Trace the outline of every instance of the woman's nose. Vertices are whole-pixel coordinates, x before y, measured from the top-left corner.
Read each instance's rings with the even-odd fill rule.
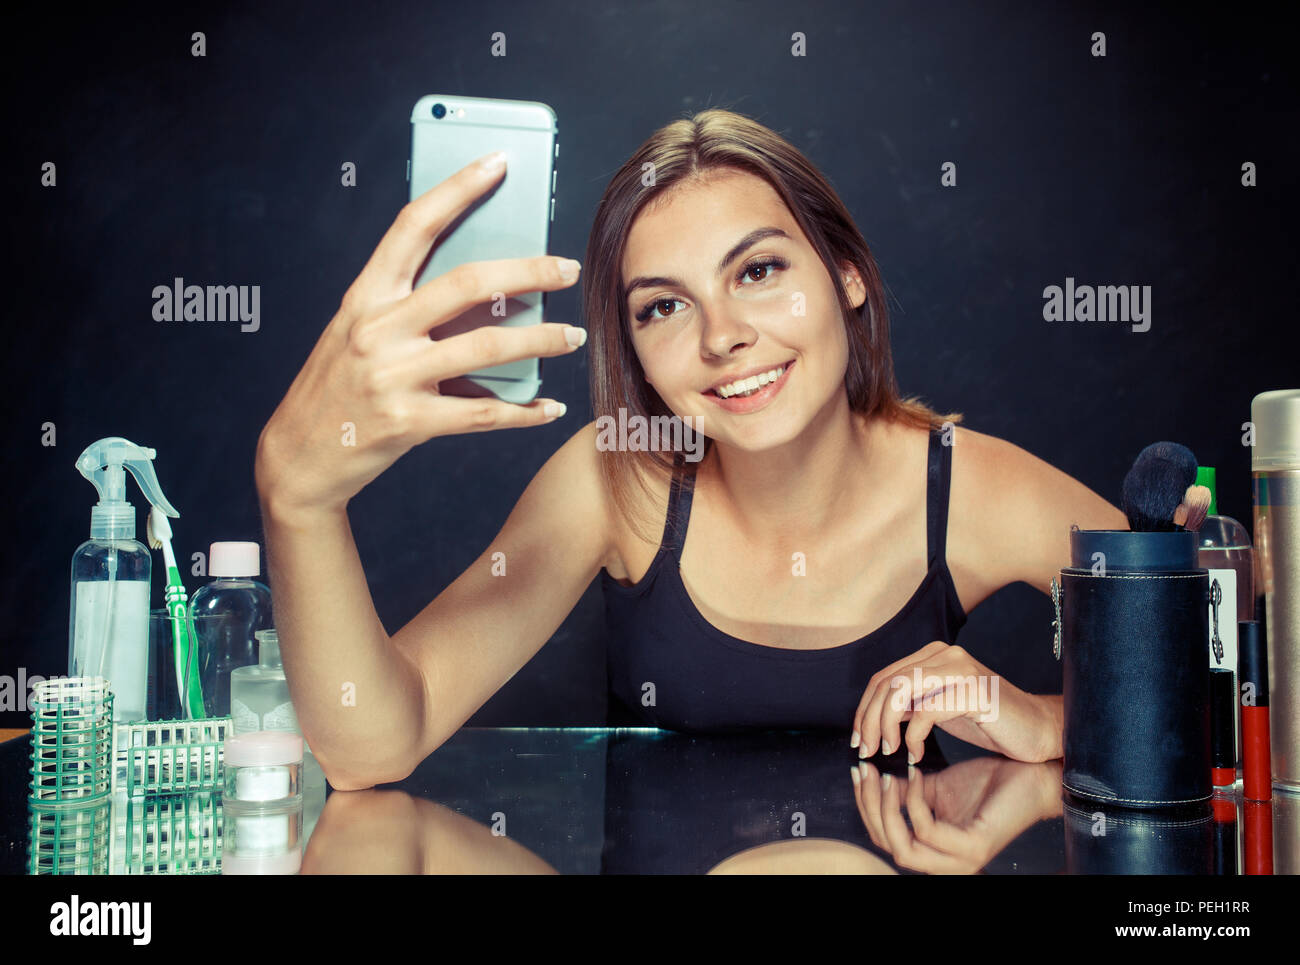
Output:
[[[757,335],[756,330],[742,318],[743,307],[733,306],[724,308],[711,307],[704,312],[704,321],[701,334],[702,347],[706,355],[725,357],[753,343]]]

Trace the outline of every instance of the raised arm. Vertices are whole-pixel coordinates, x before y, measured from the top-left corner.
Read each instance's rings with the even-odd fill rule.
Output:
[[[414,277],[433,245],[470,205],[498,182],[505,171],[473,163],[405,206],[350,289],[258,439],[255,473],[265,529],[269,573],[286,677],[302,729],[332,785],[350,789],[400,779],[541,646],[599,566],[606,533],[582,476],[587,469],[583,444],[572,441],[538,474],[492,549],[507,553],[507,576],[493,579],[482,559],[391,641],[374,609],[345,511],[350,499],[409,450],[433,437],[546,424],[564,414],[564,406],[544,398],[521,406],[494,399],[443,396],[442,384],[470,372],[514,360],[568,354],[583,344],[586,332],[557,322],[515,327],[490,325],[457,334],[448,324],[472,307],[506,295],[563,289],[577,281],[577,267],[550,256],[467,263],[413,289]]]
[[[345,513],[282,514],[271,504],[264,509],[271,574],[281,639],[291,641],[283,650],[286,674],[301,726],[332,787],[353,790],[403,779],[481,706],[547,642],[605,562],[611,546],[592,423],[580,430],[539,469],[500,531],[475,562],[403,628],[389,638],[376,615]]]

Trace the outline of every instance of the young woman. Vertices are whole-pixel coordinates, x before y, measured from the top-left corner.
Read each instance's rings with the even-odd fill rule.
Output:
[[[1068,528],[1127,528],[1122,513],[1081,484],[1010,443],[971,430],[896,391],[883,286],[867,245],[831,186],[793,146],[767,128],[727,110],[710,110],[658,130],[613,177],[599,206],[588,245],[583,296],[596,416],[691,416],[708,439],[702,455],[606,449],[594,421],[578,431],[544,464],[482,556],[391,638],[375,613],[346,516],[347,501],[413,446],[435,436],[543,424],[564,414],[564,405],[543,398],[527,405],[439,396],[438,382],[494,363],[575,352],[587,333],[566,324],[484,329],[437,340],[437,327],[496,294],[559,290],[576,281],[555,257],[468,263],[413,291],[412,280],[439,234],[502,176],[503,168],[468,167],[401,210],[259,438],[256,468],[282,652],[300,722],[332,786],[352,789],[401,779],[454,732],[546,643],[594,577],[601,576],[611,625],[610,678],[617,711],[669,729],[839,726],[862,757],[901,752],[919,760],[932,727],[1027,762],[1061,755],[1061,698],[1023,693],[953,643],[967,613],[1002,586],[1022,579],[1044,591],[1068,554]],[[981,683],[945,699],[943,680]],[[506,559],[506,575],[493,575],[498,552]]]

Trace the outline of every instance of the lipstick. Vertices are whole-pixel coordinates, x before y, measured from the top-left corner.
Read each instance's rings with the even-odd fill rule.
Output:
[[[1232,670],[1225,668],[1210,668],[1210,682],[1211,732],[1212,737],[1211,756],[1211,779],[1214,786],[1220,788],[1231,788],[1236,781],[1235,758],[1236,743],[1235,734],[1235,717],[1237,709],[1237,699],[1234,689],[1234,676]]]
[[[1266,801],[1271,799],[1272,782],[1271,777],[1269,699],[1266,644],[1257,621],[1240,621],[1239,626],[1239,676],[1241,683],[1240,704],[1242,739],[1243,789],[1245,800]]]

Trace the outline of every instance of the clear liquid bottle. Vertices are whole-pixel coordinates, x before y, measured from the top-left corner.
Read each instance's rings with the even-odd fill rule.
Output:
[[[206,715],[211,718],[232,715],[231,692],[231,674],[238,668],[257,665],[258,659],[257,632],[273,626],[270,589],[256,578],[260,573],[260,551],[257,542],[215,542],[210,545],[208,572],[214,579],[195,593],[190,608],[198,643],[200,676]]]
[[[230,700],[233,731],[237,734],[255,731],[289,731],[303,736],[291,699],[278,644],[278,633],[274,628],[256,632],[260,658],[257,665],[237,668],[230,674]],[[323,773],[304,738],[304,760],[303,781],[308,788],[323,783]]]
[[[120,437],[107,437],[87,446],[74,465],[97,489],[100,501],[91,510],[90,538],[79,546],[72,559],[69,628],[69,675],[74,676],[105,676],[114,697],[113,716],[117,722],[141,722],[147,718],[151,557],[149,550],[136,539],[136,509],[126,498],[125,480],[129,472],[150,502],[171,517],[180,515],[165,499],[152,466],[157,452]]]
[[[278,635],[274,629],[258,630],[256,635],[259,651],[258,664],[236,668],[230,675],[230,701],[234,733],[239,734],[264,730],[301,732],[291,700],[278,645]]]

